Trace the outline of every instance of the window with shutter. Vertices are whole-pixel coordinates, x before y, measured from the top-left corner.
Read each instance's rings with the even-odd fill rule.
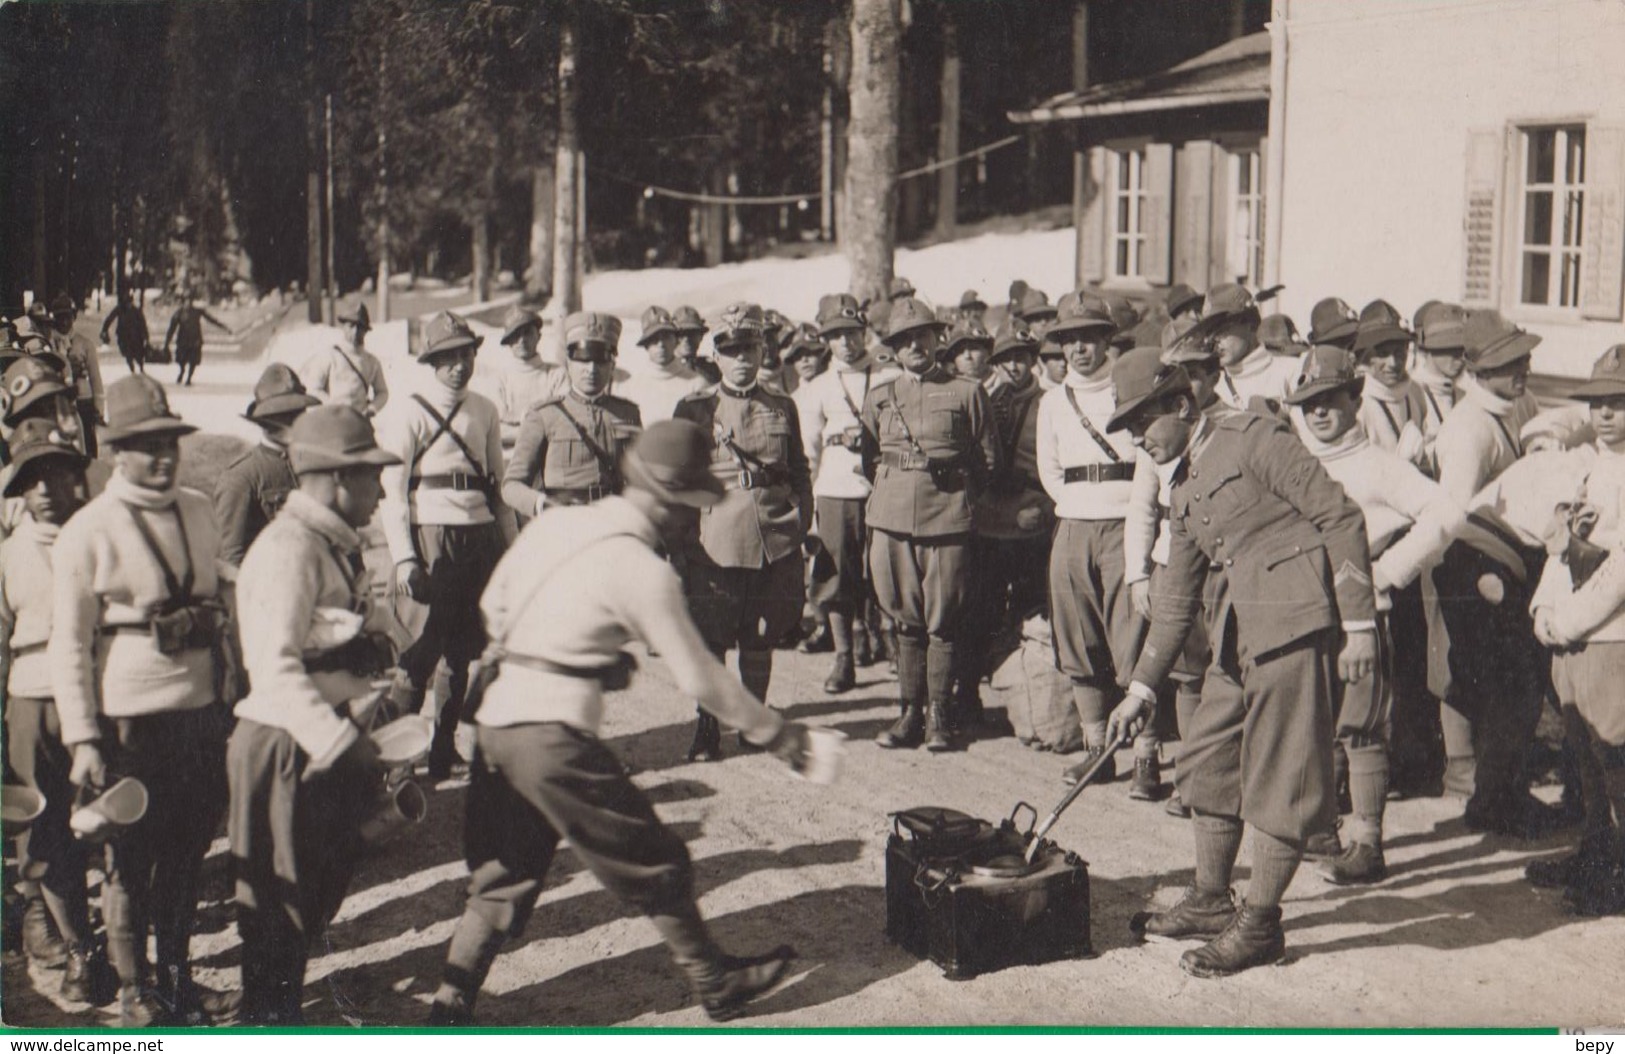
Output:
[[[1525,127],[1517,132],[1519,195],[1517,201],[1517,303],[1526,306],[1578,308],[1580,301],[1582,281],[1588,269],[1584,244],[1586,213],[1589,202],[1586,186],[1587,135],[1585,125]]]
[[[1105,223],[1106,199],[1110,189],[1106,184],[1107,151],[1100,147],[1092,147],[1087,152],[1087,168],[1082,192],[1084,197],[1081,221],[1077,237],[1079,284],[1099,283],[1106,277],[1105,250],[1107,233]]]
[[[1586,318],[1607,321],[1620,321],[1625,303],[1625,127],[1594,124],[1587,129],[1585,225],[1583,244],[1584,264],[1581,275],[1580,313]]]
[[[1143,176],[1144,192],[1141,203],[1140,225],[1143,235],[1137,275],[1149,283],[1166,284],[1171,281],[1172,213],[1174,183],[1174,149],[1170,143],[1150,143],[1146,148]]]
[[[1504,166],[1505,132],[1498,130],[1474,130],[1468,134],[1465,197],[1462,291],[1462,305],[1469,307],[1496,307],[1499,292],[1498,269],[1500,226],[1500,183]]]
[[[1119,279],[1139,277],[1146,240],[1144,205],[1146,196],[1146,173],[1147,153],[1144,147],[1111,151],[1108,158],[1107,201],[1107,228],[1109,232],[1107,267],[1109,277]]]

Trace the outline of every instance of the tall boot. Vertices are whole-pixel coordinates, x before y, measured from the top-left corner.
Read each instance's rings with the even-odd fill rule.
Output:
[[[37,964],[50,969],[64,968],[69,956],[69,946],[60,935],[41,894],[36,893],[27,899],[23,917],[23,941],[28,957]]]
[[[926,721],[924,745],[927,750],[934,753],[950,751],[954,749],[954,738],[949,719],[949,704],[942,700],[935,700],[930,703]]]
[[[823,690],[828,694],[839,694],[855,688],[854,649],[853,630],[848,616],[845,612],[832,609],[828,614],[828,622],[835,649],[834,660],[831,670],[823,685]]]
[[[1286,957],[1281,907],[1254,907],[1244,902],[1232,921],[1220,935],[1201,947],[1185,952],[1180,961],[1181,968],[1196,977],[1211,978],[1228,976],[1256,966],[1276,964]]]
[[[877,737],[877,745],[887,749],[910,748],[919,746],[924,736],[924,700],[926,696],[926,680],[924,640],[911,636],[899,636],[897,640],[897,652],[899,691],[902,707],[902,715],[896,723]]]
[[[931,752],[952,751],[955,741],[951,702],[954,676],[957,671],[957,661],[953,642],[936,638],[928,638],[926,644],[926,689],[930,707],[927,719],[925,747]]]
[[[738,669],[741,682],[752,695],[766,704],[773,669],[773,653],[769,648],[742,648],[737,653]],[[740,750],[747,753],[759,752],[761,748],[750,742],[742,731],[737,736]]]
[[[433,999],[427,1023],[432,1026],[467,1026],[472,1024],[476,1000],[492,964],[507,936],[474,911],[465,910],[456,927],[448,951],[442,982]]]
[[[456,746],[456,735],[467,685],[468,672],[466,667],[454,667],[449,672],[449,689],[445,702],[436,719],[429,757],[429,774],[432,779],[443,780],[449,777],[459,758]]]
[[[674,963],[684,972],[692,994],[713,1021],[726,1021],[742,1016],[748,1003],[780,984],[796,952],[787,945],[780,945],[768,953],[745,957],[724,955],[713,941],[695,906],[691,903],[675,909],[673,913],[649,916],[666,943]]]
[[[694,736],[687,754],[687,760],[691,762],[702,761],[711,762],[721,760],[721,729],[717,718],[704,710],[698,709]]]

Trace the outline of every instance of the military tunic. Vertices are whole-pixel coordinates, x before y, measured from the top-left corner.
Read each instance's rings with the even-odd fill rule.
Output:
[[[297,486],[297,479],[291,467],[286,450],[262,442],[244,453],[228,465],[216,481],[213,498],[214,511],[221,530],[221,559],[233,565],[240,565],[248,548],[275,516],[288,496]]]
[[[589,398],[572,389],[566,395],[534,406],[526,412],[501,484],[502,499],[521,516],[535,516],[547,504],[583,504],[620,491],[619,461],[622,452],[642,426],[639,408],[629,400],[606,394]]]

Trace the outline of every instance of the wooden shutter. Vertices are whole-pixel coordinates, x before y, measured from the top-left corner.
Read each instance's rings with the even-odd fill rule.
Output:
[[[1084,183],[1084,201],[1081,223],[1077,232],[1079,267],[1083,283],[1099,283],[1105,279],[1107,229],[1105,221],[1106,199],[1109,189],[1106,184],[1106,152],[1103,147],[1095,146],[1088,149],[1088,160]]]
[[[1625,291],[1625,127],[1593,124],[1587,128],[1586,144],[1581,305],[1582,315],[1589,319],[1616,321],[1622,319],[1622,295]]]
[[[1154,143],[1147,144],[1144,170],[1142,174],[1145,193],[1141,222],[1146,238],[1140,261],[1140,276],[1152,284],[1168,284],[1171,280],[1171,253],[1173,220],[1174,152],[1171,143]]]
[[[1469,307],[1493,307],[1498,303],[1502,199],[1501,180],[1505,167],[1506,135],[1503,129],[1470,130],[1467,140],[1463,227],[1464,233],[1462,288],[1462,305]]]
[[[1267,135],[1261,137],[1257,147],[1259,158],[1259,206],[1258,229],[1261,242],[1258,284],[1264,287],[1275,283],[1271,277],[1275,272],[1273,262],[1270,258],[1269,217],[1272,204],[1269,197],[1269,156],[1269,140]]]
[[[1210,226],[1212,221],[1213,187],[1212,172],[1217,151],[1213,142],[1206,140],[1194,140],[1183,144],[1178,153],[1178,203],[1175,211],[1176,239],[1174,266],[1171,280],[1184,282],[1199,290],[1211,285],[1208,272]]]

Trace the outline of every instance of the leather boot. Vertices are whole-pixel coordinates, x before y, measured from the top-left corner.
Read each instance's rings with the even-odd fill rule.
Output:
[[[27,900],[23,920],[23,941],[28,957],[37,964],[50,969],[62,968],[67,963],[69,956],[69,947],[59,934],[42,897],[36,896]]]
[[[876,646],[872,640],[866,623],[855,620],[852,624],[853,655],[855,664],[860,667],[870,667],[876,660]]]
[[[1210,939],[1224,932],[1236,914],[1233,892],[1229,889],[1213,893],[1203,891],[1193,885],[1187,888],[1179,901],[1164,912],[1137,912],[1130,920],[1130,930],[1145,939]]]
[[[1176,818],[1190,819],[1192,815],[1190,808],[1184,804],[1176,787],[1172,792],[1165,806],[1165,813]]]
[[[1134,764],[1133,780],[1129,792],[1130,798],[1135,800],[1154,801],[1160,797],[1162,791],[1160,761],[1155,755],[1142,757],[1136,756]]]
[[[930,703],[926,721],[924,736],[924,745],[926,750],[935,753],[950,751],[954,749],[954,737],[948,718],[949,708],[947,703],[939,700]]]
[[[883,749],[901,749],[918,747],[923,742],[925,721],[922,706],[905,704],[900,719],[876,737],[876,744]]]
[[[849,652],[837,652],[830,672],[823,684],[824,693],[833,695],[844,693],[855,687],[854,654]]]
[[[159,965],[157,998],[168,1009],[171,1024],[189,1027],[209,1025],[227,1025],[235,1023],[241,1009],[242,993],[237,990],[216,991],[193,981],[188,966]]]
[[[1312,833],[1305,841],[1303,855],[1308,858],[1321,859],[1330,859],[1342,856],[1344,849],[1337,831],[1334,827]]]
[[[682,964],[693,995],[713,1021],[728,1021],[743,1015],[747,1004],[776,987],[782,980],[796,954],[794,949],[787,945],[781,945],[766,954],[746,957],[722,955],[707,961]]]
[[[119,1015],[119,1028],[144,1028],[171,1025],[167,1009],[152,990],[136,984],[122,984],[118,993]]]
[[[1580,885],[1588,872],[1606,870],[1612,862],[1612,839],[1606,835],[1583,838],[1577,851],[1559,858],[1535,861],[1526,866],[1524,873],[1526,881],[1537,888],[1560,889]]]
[[[692,762],[701,761],[710,762],[722,760],[721,741],[721,730],[718,718],[702,710],[698,714],[693,741],[687,753],[687,761]]]
[[[1360,885],[1376,883],[1385,879],[1388,875],[1384,855],[1380,846],[1375,846],[1352,839],[1344,853],[1337,857],[1324,861],[1317,870],[1326,881],[1338,885]]]
[[[1099,759],[1104,751],[1104,747],[1090,747],[1085,750],[1083,759],[1077,763],[1068,767],[1062,774],[1062,782],[1068,786],[1074,786],[1082,777]],[[1116,763],[1114,757],[1106,763],[1093,779],[1094,784],[1104,784],[1112,782],[1116,779]]]
[[[885,631],[880,638],[884,645],[885,656],[888,663],[889,672],[894,678],[900,676],[898,635],[894,628]]]
[[[1282,912],[1280,907],[1255,908],[1243,903],[1230,925],[1220,935],[1201,947],[1185,952],[1180,961],[1181,968],[1199,978],[1212,978],[1228,976],[1257,966],[1277,964],[1285,959],[1285,942],[1281,922]]]
[[[819,624],[812,633],[803,638],[797,646],[797,651],[803,654],[814,654],[831,652],[835,647],[829,630],[825,624]]]
[[[441,984],[434,995],[426,1024],[438,1027],[464,1027],[474,1024],[474,1004],[506,936],[475,912],[466,911],[458,922],[449,947]]]
[[[94,999],[92,965],[93,951],[89,946],[70,947],[60,988],[60,993],[65,1000],[78,1003],[92,1003]]]
[[[1611,867],[1587,870],[1579,882],[1565,890],[1564,898],[1573,914],[1590,917],[1606,917],[1625,913],[1625,867],[1617,863]]]

